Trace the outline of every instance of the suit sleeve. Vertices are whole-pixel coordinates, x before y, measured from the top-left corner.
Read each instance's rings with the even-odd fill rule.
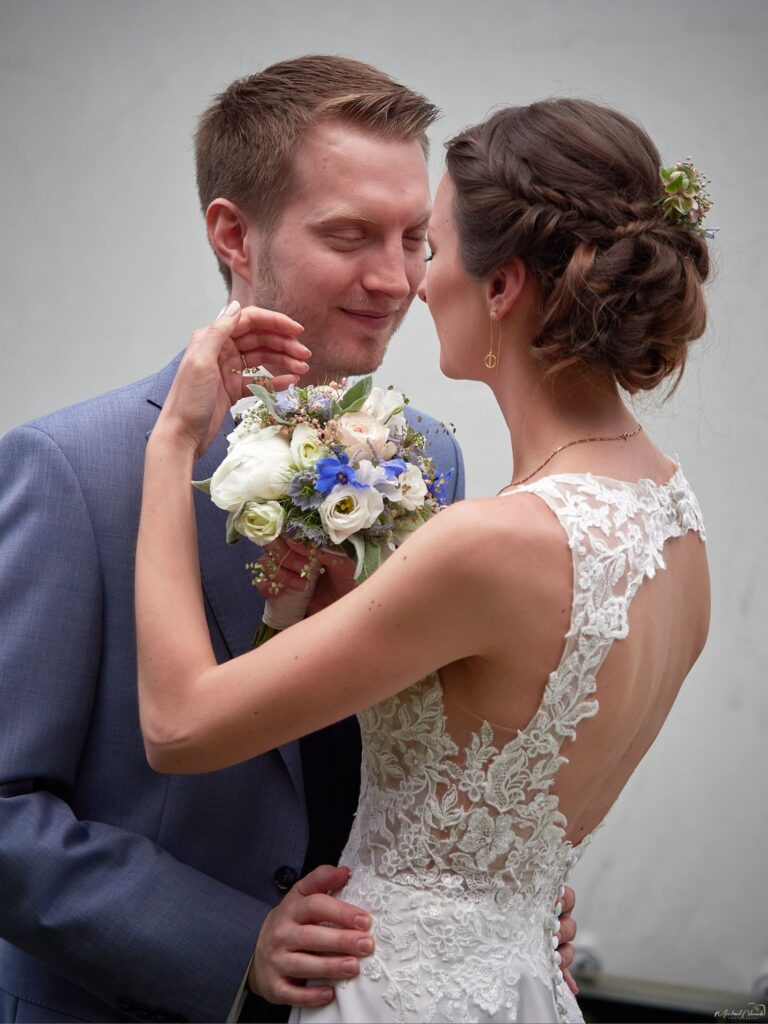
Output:
[[[269,907],[176,860],[149,838],[97,821],[80,820],[68,803],[97,695],[103,609],[99,557],[89,514],[75,474],[51,437],[32,426],[15,430],[0,442],[0,718],[0,935],[120,1012],[141,1019],[224,1021],[235,998]]]

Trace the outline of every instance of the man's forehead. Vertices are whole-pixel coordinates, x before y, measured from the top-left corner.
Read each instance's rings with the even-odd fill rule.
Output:
[[[295,154],[291,176],[291,190],[296,197],[310,197],[314,203],[323,203],[326,196],[328,208],[358,205],[358,199],[379,196],[383,201],[399,192],[403,200],[418,207],[417,214],[430,207],[427,164],[419,143],[415,140],[386,138],[337,122],[329,122],[315,126],[307,132]]]

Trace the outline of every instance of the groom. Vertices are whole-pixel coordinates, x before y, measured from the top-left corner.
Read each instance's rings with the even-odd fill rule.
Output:
[[[0,1021],[223,1021],[237,1013],[245,977],[268,1001],[250,996],[242,1020],[284,1020],[278,1001],[299,1001],[307,992],[294,979],[350,977],[342,962],[365,955],[356,945],[367,929],[355,910],[321,893],[338,885],[338,874],[317,865],[337,863],[358,797],[359,737],[351,719],[223,772],[181,777],[156,775],[146,764],[137,716],[133,616],[133,552],[138,519],[144,446],[174,376],[177,360],[143,381],[16,429],[0,442],[3,478],[0,488],[0,953]],[[312,352],[307,380],[373,371],[412,300],[423,271],[423,237],[429,206],[424,135],[436,112],[424,99],[367,65],[335,57],[310,57],[284,62],[230,86],[202,117],[197,137],[197,179],[211,243],[232,298],[284,311],[306,326],[302,340]],[[201,568],[211,638],[220,661],[246,651],[263,606],[244,567],[247,551],[225,545],[222,516],[203,495],[196,495]],[[462,458],[453,440],[425,418],[439,467],[453,473],[447,500],[463,496]],[[221,439],[200,459],[195,476],[207,478],[224,453]],[[372,160],[371,144],[386,150],[387,159]]]

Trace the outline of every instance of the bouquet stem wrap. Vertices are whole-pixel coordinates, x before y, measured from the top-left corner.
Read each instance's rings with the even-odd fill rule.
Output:
[[[305,591],[288,591],[276,599],[267,598],[262,618],[263,623],[276,631],[280,631],[302,620],[306,613],[317,583],[318,574],[316,573],[308,578],[308,585]]]
[[[319,576],[319,564],[315,562],[315,567],[307,578],[307,588],[303,591],[287,591],[278,598],[266,598],[261,624],[256,633],[252,642],[252,648],[256,648],[266,642],[279,632],[300,621],[305,617],[306,612],[315,590]]]

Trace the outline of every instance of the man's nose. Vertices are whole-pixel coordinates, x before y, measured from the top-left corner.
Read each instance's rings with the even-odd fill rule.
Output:
[[[413,285],[408,276],[406,265],[405,254],[401,245],[387,249],[380,249],[372,255],[363,280],[363,285],[367,291],[380,292],[397,299],[404,299],[412,293]]]

